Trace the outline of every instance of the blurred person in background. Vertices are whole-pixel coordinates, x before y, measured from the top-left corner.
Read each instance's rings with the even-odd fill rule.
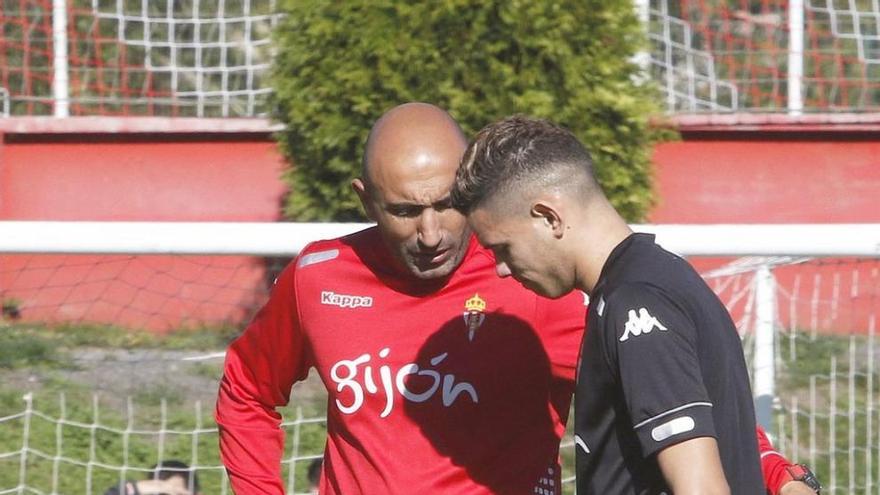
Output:
[[[309,465],[307,472],[307,479],[309,483],[309,494],[316,495],[320,492],[318,490],[322,468],[323,458],[312,459]]]
[[[104,495],[201,495],[197,474],[184,462],[177,460],[167,460],[154,465],[146,479],[138,481],[127,481],[119,486],[114,486],[105,491]]]

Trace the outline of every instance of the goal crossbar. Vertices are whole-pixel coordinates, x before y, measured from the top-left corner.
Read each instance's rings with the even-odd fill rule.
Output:
[[[0,253],[89,254],[192,254],[225,255],[294,256],[310,242],[342,236],[369,227],[366,223],[220,222],[65,222],[43,221],[0,221]],[[874,224],[715,224],[711,225],[655,224],[633,224],[634,231],[656,233],[658,243],[672,251],[687,256],[798,256],[821,257],[880,257],[880,223]]]

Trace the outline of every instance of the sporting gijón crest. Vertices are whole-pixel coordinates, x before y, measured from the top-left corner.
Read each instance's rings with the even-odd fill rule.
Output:
[[[482,324],[485,319],[485,315],[484,312],[487,306],[486,301],[481,298],[476,292],[472,297],[466,300],[465,305],[465,311],[463,312],[463,316],[467,329],[469,341],[473,341],[476,331]]]

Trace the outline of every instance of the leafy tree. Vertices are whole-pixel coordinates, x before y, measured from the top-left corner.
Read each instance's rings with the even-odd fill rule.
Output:
[[[277,117],[287,128],[277,134],[283,151],[293,164],[284,175],[292,190],[284,213],[301,221],[327,220],[352,221],[364,218],[348,182],[358,174],[364,142],[372,122],[388,109],[406,101],[426,101],[447,109],[469,135],[498,118],[517,113],[549,118],[573,130],[593,153],[599,177],[614,204],[630,220],[642,220],[651,202],[650,151],[661,132],[649,126],[649,118],[657,112],[654,90],[642,81],[632,58],[645,40],[631,0],[564,0],[536,2],[527,0],[440,0],[413,3],[405,0],[349,1],[344,2],[283,0],[283,8],[287,14],[277,31],[277,54],[273,72]]]

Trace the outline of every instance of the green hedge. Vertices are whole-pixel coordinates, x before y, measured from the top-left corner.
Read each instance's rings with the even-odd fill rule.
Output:
[[[294,165],[284,175],[292,191],[284,210],[287,216],[303,221],[327,220],[350,221],[364,218],[348,182],[358,173],[363,145],[371,123],[389,108],[406,101],[427,101],[448,109],[469,134],[499,118],[518,112],[551,119],[573,130],[586,143],[596,158],[598,174],[613,202],[630,221],[642,220],[651,203],[650,150],[662,133],[647,126],[649,118],[658,111],[653,87],[637,84],[637,70],[630,59],[645,40],[630,0],[570,0],[547,2],[470,0],[341,2],[284,0],[282,7],[287,14],[277,31],[277,52],[273,74],[275,117],[287,126],[278,136],[283,152]]]

